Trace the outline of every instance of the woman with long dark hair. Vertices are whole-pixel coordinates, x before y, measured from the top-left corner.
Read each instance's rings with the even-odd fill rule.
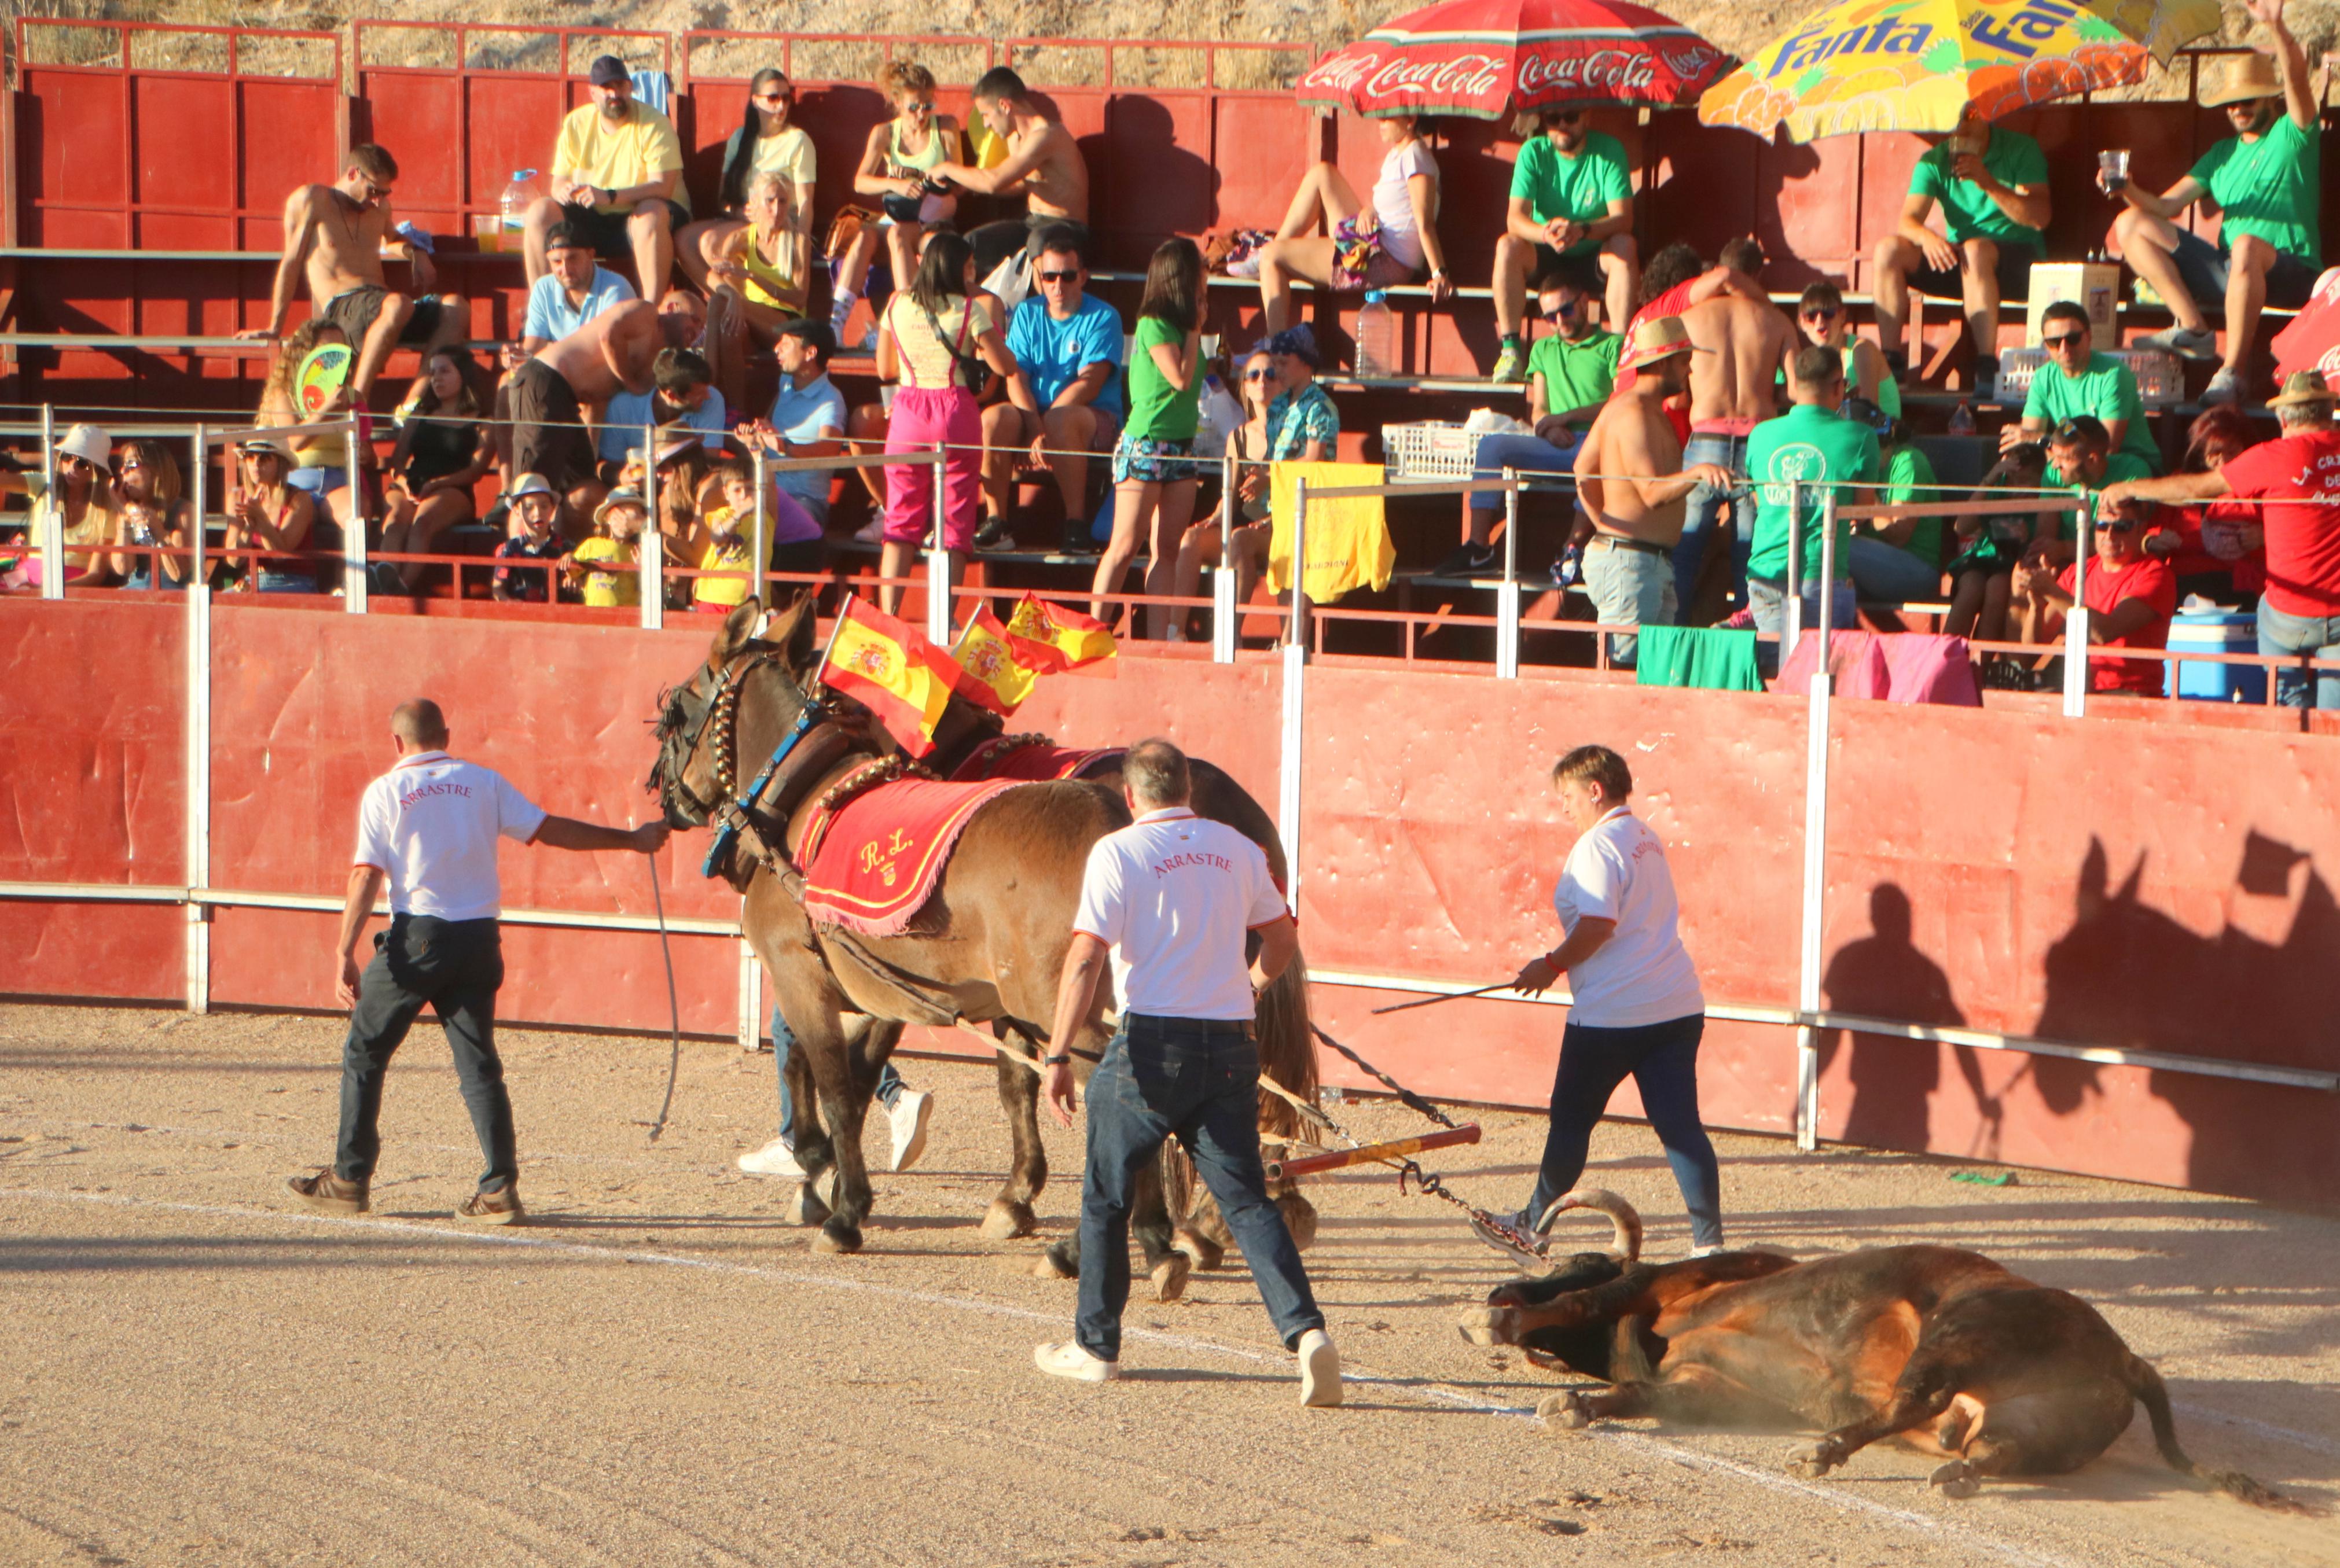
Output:
[[[382,549],[388,554],[431,554],[445,531],[476,516],[474,487],[493,467],[497,457],[483,419],[475,364],[467,351],[451,346],[431,350],[402,407],[402,420],[390,462]],[[383,564],[376,582],[385,590],[412,592],[430,568],[422,563]]]
[[[741,124],[732,132],[724,147],[719,199],[721,215],[688,225],[678,239],[677,256],[693,284],[710,293],[709,275],[736,235],[753,220],[748,211],[752,176],[768,172],[782,175],[795,201],[788,216],[798,251],[807,246],[817,179],[817,154],[808,133],[792,122],[796,90],[784,73],[769,65],[756,72],[750,81]]]
[[[316,593],[316,568],[286,555],[307,549],[316,522],[316,507],[311,492],[289,484],[292,455],[277,439],[256,436],[239,444],[237,478],[229,490],[224,549],[231,562],[242,572],[244,588],[265,593]]]
[[[1157,248],[1149,263],[1129,364],[1129,417],[1113,455],[1114,529],[1093,581],[1093,595],[1118,591],[1143,531],[1151,543],[1143,591],[1151,596],[1167,596],[1175,585],[1179,547],[1193,517],[1199,473],[1191,454],[1199,422],[1200,365],[1199,333],[1204,272],[1199,251],[1189,239],[1173,238]],[[1148,635],[1166,638],[1180,617],[1157,607],[1147,619]],[[1104,619],[1109,612],[1101,597],[1092,601],[1091,615]]]
[[[121,508],[114,542],[121,548],[112,558],[112,568],[126,587],[174,590],[184,587],[193,567],[191,557],[168,552],[189,550],[193,532],[193,502],[184,496],[181,470],[168,445],[149,438],[125,442],[114,462],[114,491]],[[129,553],[132,546],[162,547],[163,554]]]
[[[1002,378],[1016,408],[1038,413],[1027,380],[1005,343],[990,297],[977,289],[972,250],[956,232],[931,234],[911,284],[890,298],[880,328],[876,359],[880,380],[898,382],[885,445],[887,453],[932,451],[938,442],[946,448],[943,543],[951,555],[950,576],[956,579],[957,558],[972,547],[979,508],[982,438],[976,396],[985,368]],[[934,486],[932,470],[924,465],[888,465],[881,571],[887,578],[902,578],[933,528]],[[880,606],[890,614],[897,610],[905,589],[895,584],[880,587]]]

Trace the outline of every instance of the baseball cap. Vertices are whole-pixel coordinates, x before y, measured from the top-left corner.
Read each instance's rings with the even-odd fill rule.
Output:
[[[595,58],[589,70],[589,82],[595,86],[611,85],[621,82],[631,83],[631,74],[623,62],[616,55],[605,54]]]

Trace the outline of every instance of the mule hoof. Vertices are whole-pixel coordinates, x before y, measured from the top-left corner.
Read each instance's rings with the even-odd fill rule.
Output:
[[[1190,1258],[1195,1269],[1210,1271],[1219,1268],[1224,1257],[1224,1249],[1221,1245],[1189,1228],[1180,1228],[1175,1232],[1172,1244],[1175,1249]]]
[[[1031,1271],[1035,1277],[1056,1280],[1066,1280],[1077,1277],[1077,1269],[1069,1266],[1054,1247],[1043,1250]]]
[[[798,1185],[783,1209],[783,1218],[788,1224],[798,1226],[818,1226],[827,1221],[831,1212],[829,1206],[813,1190],[813,1184],[808,1181]]]
[[[1162,1257],[1150,1273],[1157,1302],[1176,1301],[1183,1294],[1192,1264],[1185,1254],[1174,1251]]]
[[[1592,1413],[1581,1395],[1572,1391],[1563,1391],[1548,1395],[1538,1404],[1536,1414],[1549,1425],[1563,1430],[1580,1430],[1588,1426],[1592,1419]]]
[[[863,1237],[858,1228],[843,1224],[832,1218],[822,1228],[812,1243],[813,1249],[822,1253],[848,1255],[858,1253],[863,1246]]]
[[[1480,1346],[1492,1346],[1513,1343],[1509,1332],[1511,1313],[1506,1309],[1482,1307],[1470,1310],[1457,1322],[1458,1331],[1465,1341]]]
[[[1955,1460],[1944,1464],[1936,1469],[1929,1477],[1929,1485],[1948,1498],[1965,1499],[1977,1495],[1981,1488],[1981,1481],[1968,1463],[1962,1460]]]
[[[1791,1454],[1786,1466],[1790,1474],[1805,1480],[1818,1480],[1826,1476],[1839,1462],[1831,1445],[1822,1441]]]
[[[992,1240],[1011,1240],[1030,1235],[1036,1228],[1036,1218],[1029,1205],[1004,1198],[994,1200],[988,1208],[980,1227],[981,1237]]]

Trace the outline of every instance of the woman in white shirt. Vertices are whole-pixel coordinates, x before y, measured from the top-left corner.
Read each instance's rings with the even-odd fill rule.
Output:
[[[1376,130],[1387,150],[1369,202],[1363,201],[1336,164],[1320,161],[1305,173],[1274,239],[1260,251],[1258,271],[1266,333],[1272,334],[1290,325],[1289,284],[1294,278],[1346,293],[1411,281],[1427,269],[1433,301],[1444,301],[1453,292],[1437,230],[1439,168],[1413,115],[1393,115],[1375,119]],[[1321,213],[1325,234],[1314,235]]]
[[[1572,997],[1552,1100],[1550,1129],[1534,1193],[1515,1223],[1523,1229],[1539,1226],[1551,1204],[1575,1186],[1585,1163],[1591,1131],[1618,1086],[1631,1075],[1681,1187],[1691,1221],[1694,1256],[1722,1249],[1718,1162],[1699,1115],[1695,1067],[1706,1008],[1694,967],[1678,935],[1678,906],[1661,842],[1630,811],[1631,774],[1623,757],[1603,746],[1581,746],[1562,757],[1551,775],[1564,813],[1580,830],[1552,896],[1566,940],[1521,969],[1513,988],[1533,996],[1567,972]]]
[[[751,77],[743,121],[724,144],[719,187],[721,215],[689,224],[680,234],[676,248],[678,260],[695,286],[711,293],[708,272],[721,261],[736,235],[749,227],[756,216],[748,211],[754,175],[776,172],[785,179],[793,202],[788,215],[793,244],[799,252],[808,247],[817,175],[817,156],[809,134],[791,120],[795,101],[795,88],[783,71],[767,66]]]

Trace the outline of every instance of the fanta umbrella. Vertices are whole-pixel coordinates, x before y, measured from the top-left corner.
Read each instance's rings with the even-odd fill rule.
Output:
[[[1698,113],[1704,123],[1737,126],[1767,136],[1782,122],[1795,140],[1871,131],[1948,132],[1969,104],[1986,122],[2034,104],[2138,82],[2147,72],[2151,44],[2169,51],[2219,25],[2217,0],[1843,0],[1809,17],[1795,33],[1766,47],[1701,95]]]
[[[1303,104],[1372,116],[1404,113],[1453,114],[1492,120],[1553,104],[1669,104],[1690,102],[1729,66],[1732,58],[1688,28],[1652,9],[1618,0],[1448,0],[1391,20],[1320,62],[1299,80],[1296,93]]]

